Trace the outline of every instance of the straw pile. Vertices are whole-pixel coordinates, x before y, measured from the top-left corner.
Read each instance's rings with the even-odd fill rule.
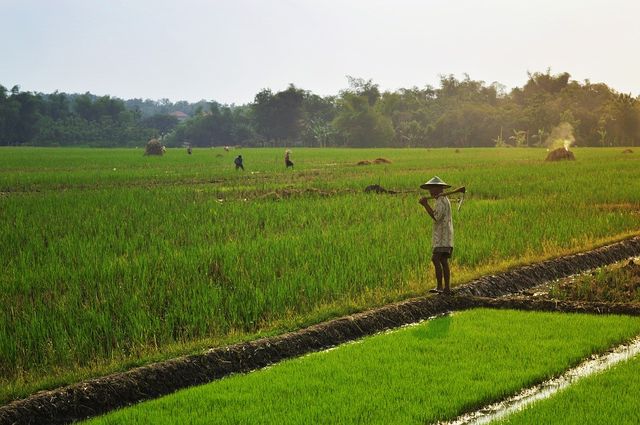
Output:
[[[145,152],[143,156],[156,155],[161,156],[165,153],[163,147],[157,139],[153,138],[147,144]]]
[[[383,158],[378,158],[373,161],[374,164],[391,164],[392,162],[390,160]]]
[[[391,161],[384,158],[378,158],[372,161],[364,160],[357,163],[357,165],[362,165],[381,164],[389,164],[393,163]]]
[[[574,153],[564,148],[558,148],[558,149],[551,151],[547,156],[545,161],[554,161],[571,160],[575,160],[575,158]]]

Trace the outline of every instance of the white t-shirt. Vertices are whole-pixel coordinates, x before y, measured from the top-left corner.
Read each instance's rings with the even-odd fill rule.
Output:
[[[432,248],[441,247],[454,247],[454,231],[452,221],[451,205],[449,200],[446,196],[442,196],[437,198],[435,202],[434,214],[435,218],[433,226]]]

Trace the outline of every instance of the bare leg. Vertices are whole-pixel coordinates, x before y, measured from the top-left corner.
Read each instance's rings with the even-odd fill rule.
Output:
[[[435,268],[436,279],[437,283],[437,289],[442,291],[443,287],[443,279],[442,254],[440,253],[434,252],[432,258],[432,262]],[[448,263],[446,263],[446,257],[445,262],[447,265],[447,277],[449,272]]]
[[[449,295],[450,291],[450,268],[448,263],[448,259],[445,257],[441,256],[440,261],[442,272],[444,279],[444,293]]]

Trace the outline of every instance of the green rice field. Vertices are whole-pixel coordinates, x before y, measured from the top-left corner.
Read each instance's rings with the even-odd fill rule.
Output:
[[[171,149],[162,157],[144,157],[142,149],[80,149],[2,148],[0,158],[0,318],[0,402],[6,402],[32,392],[219,345],[284,332],[332,318],[424,294],[436,284],[430,261],[431,221],[419,203],[419,185],[436,175],[455,187],[465,185],[468,191],[460,212],[454,211],[456,245],[452,262],[452,284],[459,284],[480,276],[595,247],[640,234],[639,159],[616,148],[574,148],[576,161],[550,163],[543,149],[410,149],[293,149],[294,170],[284,168],[284,149],[196,149],[191,156],[181,149]],[[399,194],[366,194],[363,189],[374,183]],[[246,171],[234,171],[233,159],[242,153]],[[355,165],[383,157],[391,164]]]
[[[634,425],[640,423],[640,408],[638,395],[640,391],[640,357],[635,358],[615,366],[609,371],[585,378],[551,398],[540,401],[498,422],[502,424],[516,424],[521,425],[551,423],[561,425],[579,425],[583,424],[606,425],[610,424],[627,425]]]
[[[228,424],[251,423],[278,424],[357,424],[421,424],[452,420],[464,413],[502,399],[557,375],[595,353],[599,353],[640,333],[640,318],[489,310],[480,309],[461,312],[390,332],[366,338],[356,343],[342,345],[334,349],[283,362],[263,370],[233,376],[205,385],[185,390],[160,399],[128,407],[88,422],[92,424]],[[640,408],[640,401],[636,396],[627,410]],[[583,423],[593,423],[590,416],[582,415]],[[530,423],[557,423],[553,420]],[[619,405],[613,402],[612,411]]]

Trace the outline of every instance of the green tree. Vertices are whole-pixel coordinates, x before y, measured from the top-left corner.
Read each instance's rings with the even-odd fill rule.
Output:
[[[527,145],[526,140],[527,132],[523,130],[518,131],[514,129],[513,131],[513,135],[509,137],[509,139],[514,140],[516,148],[517,147],[522,147]]]
[[[17,143],[16,127],[19,120],[20,110],[20,105],[14,97],[9,95],[8,91],[5,87],[0,85],[0,145],[9,145]]]
[[[421,146],[426,147],[430,146],[428,135],[432,132],[434,125],[441,113],[436,106],[436,92],[430,85],[423,89],[415,87],[409,89],[400,89],[392,93],[384,92],[375,107],[385,116],[391,118],[395,135],[392,147],[400,147]]]
[[[309,146],[314,147],[328,147],[335,146],[336,138],[338,134],[332,123],[325,122],[321,117],[314,120],[310,120],[307,124],[307,129],[304,135],[307,135],[306,139],[310,141]]]
[[[435,124],[431,137],[434,141],[435,146],[456,146],[460,147],[477,146],[492,146],[492,136],[500,131],[500,123],[495,120],[496,112],[495,108],[488,104],[464,102],[456,108],[452,108],[441,116]]]
[[[336,97],[330,96],[323,97],[310,93],[306,93],[303,100],[304,118],[306,122],[312,120],[316,121],[321,120],[325,122],[330,122],[337,116]]]
[[[437,95],[439,99],[451,99],[458,102],[479,103],[486,103],[493,106],[497,106],[498,100],[498,86],[497,82],[487,87],[484,81],[475,81],[471,79],[469,75],[465,73],[463,80],[459,80],[452,75],[447,76],[443,75],[440,76],[440,89],[437,90]]]
[[[300,139],[302,131],[304,127],[304,112],[303,105],[306,94],[303,90],[297,88],[292,84],[284,91],[274,94],[268,89],[264,89],[255,96],[252,106],[253,113],[257,130],[261,134],[268,140],[274,140],[277,146],[279,142],[288,142],[293,140]]]
[[[640,138],[640,102],[629,94],[616,94],[609,106],[615,119],[609,125],[613,139],[614,144],[618,146],[635,146],[635,144]]]
[[[11,94],[7,97],[7,89],[0,85],[0,145],[15,145],[28,144],[32,142],[38,130],[37,124],[41,117],[40,111],[42,101],[41,97],[28,92],[21,92],[19,86],[15,85],[11,90]]]
[[[173,128],[169,139],[178,144],[187,139],[200,146],[240,143],[255,146],[283,146],[300,141],[306,146],[331,146],[335,145],[408,147],[413,146],[491,146],[504,144],[503,129],[517,129],[525,133],[524,140],[514,134],[511,139],[518,145],[540,144],[546,139],[542,129],[556,128],[563,122],[571,123],[576,143],[585,146],[600,146],[605,142],[611,145],[633,145],[640,140],[640,99],[617,93],[604,84],[573,81],[568,73],[552,74],[548,71],[529,73],[527,83],[506,93],[503,85],[495,82],[488,86],[482,81],[474,81],[466,73],[461,80],[452,75],[441,75],[439,87],[404,88],[384,93],[373,81],[348,76],[349,87],[335,96],[321,97],[291,85],[286,90],[275,93],[268,89],[261,90],[250,105],[229,106],[203,100],[195,103],[183,101],[172,103],[167,98],[156,101],[137,99],[124,101],[106,96],[101,97],[91,94],[67,94],[55,92],[49,95],[22,93],[17,85],[9,91],[0,85],[0,145],[25,143],[47,145],[126,146],[151,137],[154,128],[164,133],[170,129],[152,117],[180,110],[195,118]]]
[[[65,94],[55,91],[55,92],[45,97],[41,109],[41,115],[50,117],[53,121],[63,120],[71,115],[71,106],[67,96]]]
[[[334,119],[333,124],[337,130],[345,134],[348,145],[354,147],[384,147],[389,146],[394,136],[394,132],[391,119],[384,116],[369,104],[369,98],[365,95],[358,95],[353,93],[345,92],[340,100],[338,108],[339,112],[338,116]]]
[[[228,145],[239,137],[243,137],[247,134],[242,132],[242,128],[249,129],[246,124],[240,125],[236,121],[237,117],[229,107],[221,106],[218,103],[214,102],[209,105],[209,111],[203,111],[191,119],[182,123],[176,127],[167,139],[167,144],[171,146],[179,146],[188,141],[191,145],[202,147]]]
[[[121,115],[125,110],[124,102],[118,99],[112,98],[109,96],[102,96],[93,101],[87,93],[74,99],[73,104],[73,109],[79,117],[88,121],[99,121],[105,119],[109,119],[116,122],[121,118]]]
[[[93,102],[89,96],[87,94],[77,97],[73,101],[73,109],[77,116],[88,121],[94,121],[98,118],[95,113],[93,107]]]
[[[603,148],[604,147],[605,147],[607,132],[608,131],[604,128],[600,128],[598,131],[598,133],[600,136],[600,142]]]
[[[513,92],[518,98],[522,97],[522,99],[515,99],[519,103],[524,103],[524,99],[529,98],[541,93],[545,94],[558,95],[562,90],[568,86],[571,75],[566,72],[552,76],[549,68],[546,73],[534,72],[535,73],[527,72],[529,78],[528,80],[522,89],[518,89]]]
[[[257,134],[252,126],[248,124],[239,122],[235,124],[231,131],[232,140],[237,144],[248,143],[256,138]]]
[[[537,139],[538,141],[536,144],[537,147],[543,147],[544,145],[544,137],[548,136],[549,134],[550,133],[545,132],[544,128],[540,128],[542,129],[538,129],[537,134],[533,135],[532,137]]]
[[[176,127],[179,122],[176,116],[168,114],[155,114],[142,120],[143,125],[148,128],[154,130],[154,134],[157,130],[161,137],[169,133]]]
[[[381,95],[379,89],[379,85],[373,83],[371,79],[366,81],[361,78],[356,78],[349,76],[347,76],[349,84],[349,88],[342,93],[349,93],[354,94],[358,96],[364,96],[367,100],[370,107],[373,107],[378,100],[380,99]]]

